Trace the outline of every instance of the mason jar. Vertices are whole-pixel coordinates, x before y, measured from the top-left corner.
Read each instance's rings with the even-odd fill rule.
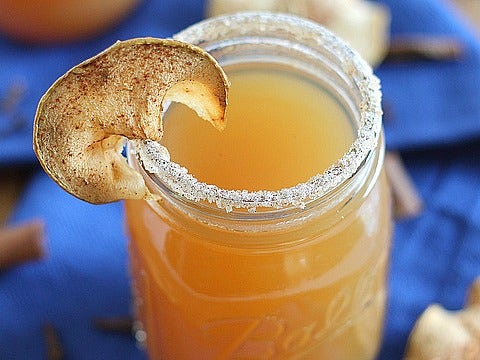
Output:
[[[142,174],[150,190],[157,197],[155,201],[127,200],[125,204],[130,243],[129,248],[138,338],[143,342],[150,359],[357,359],[374,359],[381,343],[386,299],[386,279],[391,233],[390,194],[383,166],[384,154],[380,86],[370,67],[345,43],[320,25],[291,15],[267,13],[240,13],[205,20],[182,31],[174,38],[203,47],[218,61],[228,74],[253,69],[285,73],[318,88],[336,103],[352,135],[345,150],[324,169],[303,181],[281,188],[225,188],[216,183],[202,181],[190,169],[162,154],[157,156],[154,145],[130,146],[128,151],[129,163]],[[176,105],[166,106],[164,117],[167,123]],[[207,165],[222,173],[222,167],[207,159]],[[277,133],[273,132],[264,142],[275,141]],[[277,176],[275,169],[260,179]],[[279,88],[272,92],[272,96],[288,90]],[[320,143],[312,151],[325,151]],[[303,114],[299,103],[295,113]],[[329,135],[333,128],[321,130]],[[297,160],[301,167],[306,159]],[[301,121],[295,115],[291,122]],[[187,141],[179,146],[192,146]],[[245,161],[255,163],[255,157]],[[298,171],[293,164],[290,171]],[[169,130],[166,123],[165,138]],[[243,178],[240,170],[236,176]]]

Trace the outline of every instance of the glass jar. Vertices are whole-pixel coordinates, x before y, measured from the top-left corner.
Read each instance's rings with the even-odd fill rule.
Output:
[[[317,24],[289,15],[261,13],[242,13],[203,21],[177,34],[175,38],[206,48],[223,67],[259,65],[270,66],[298,74],[322,86],[343,108],[356,135],[350,149],[326,170],[305,182],[286,189],[254,191],[228,190],[198,181],[181,167],[164,157],[152,155],[152,145],[130,146],[128,154],[131,165],[142,173],[152,193],[158,196],[158,201],[126,201],[126,218],[131,239],[129,248],[139,337],[143,338],[151,359],[375,359],[381,340],[386,296],[386,274],[391,233],[390,196],[383,167],[384,143],[382,132],[379,83],[366,63],[342,41]]]

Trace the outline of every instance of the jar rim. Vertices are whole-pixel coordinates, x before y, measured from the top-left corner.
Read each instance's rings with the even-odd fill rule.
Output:
[[[273,26],[279,26],[313,42],[329,51],[338,61],[342,71],[350,78],[358,89],[360,96],[359,108],[360,112],[359,124],[355,140],[343,156],[332,164],[323,172],[315,175],[306,181],[280,190],[260,190],[254,191],[225,189],[199,181],[185,168],[169,159],[158,143],[152,141],[134,142],[134,149],[145,170],[155,175],[169,190],[185,199],[195,202],[206,201],[230,213],[234,209],[246,209],[250,212],[255,212],[257,208],[267,208],[282,209],[288,207],[304,208],[306,204],[319,199],[329,193],[356,174],[378,143],[382,127],[381,122],[382,116],[380,82],[368,64],[345,42],[317,23],[289,14],[258,12],[244,12],[231,15],[225,15],[204,20],[189,27],[174,36],[174,38],[201,46],[207,39],[206,29],[216,29],[216,36],[221,36],[222,31],[238,31],[253,26],[260,32],[264,32]]]

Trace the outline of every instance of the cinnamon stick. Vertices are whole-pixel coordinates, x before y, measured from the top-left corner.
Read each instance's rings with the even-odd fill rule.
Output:
[[[133,319],[129,317],[107,317],[103,318],[94,318],[92,321],[93,326],[97,329],[102,331],[109,332],[119,333],[132,334],[133,332]]]
[[[386,57],[383,61],[401,62],[419,60],[448,61],[458,60],[462,57],[465,51],[465,47],[462,41],[455,37],[451,36],[410,35],[406,35],[396,37],[391,39],[389,48]]]
[[[62,360],[64,357],[64,350],[58,334],[56,330],[52,324],[47,324],[43,326],[43,331],[44,339],[46,347],[46,360]]]
[[[11,227],[0,228],[0,271],[25,262],[37,260],[43,257],[45,253],[44,242],[44,225],[42,221],[38,220],[34,220],[23,224]]]
[[[390,184],[393,202],[393,214],[396,219],[415,217],[420,214],[423,208],[423,202],[413,183],[403,162],[399,153],[390,151],[386,153],[385,162],[385,168],[387,175]]]

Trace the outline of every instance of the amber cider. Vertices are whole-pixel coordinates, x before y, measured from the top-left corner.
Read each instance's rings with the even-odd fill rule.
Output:
[[[173,161],[186,167],[198,180],[227,189],[266,190],[275,190],[296,185],[323,171],[346,152],[352,143],[355,135],[354,131],[343,109],[334,98],[314,83],[285,71],[250,67],[229,72],[231,86],[227,111],[227,128],[221,132],[212,127],[208,122],[200,120],[193,111],[183,105],[174,105],[172,111],[167,112],[163,142],[169,151]]]

